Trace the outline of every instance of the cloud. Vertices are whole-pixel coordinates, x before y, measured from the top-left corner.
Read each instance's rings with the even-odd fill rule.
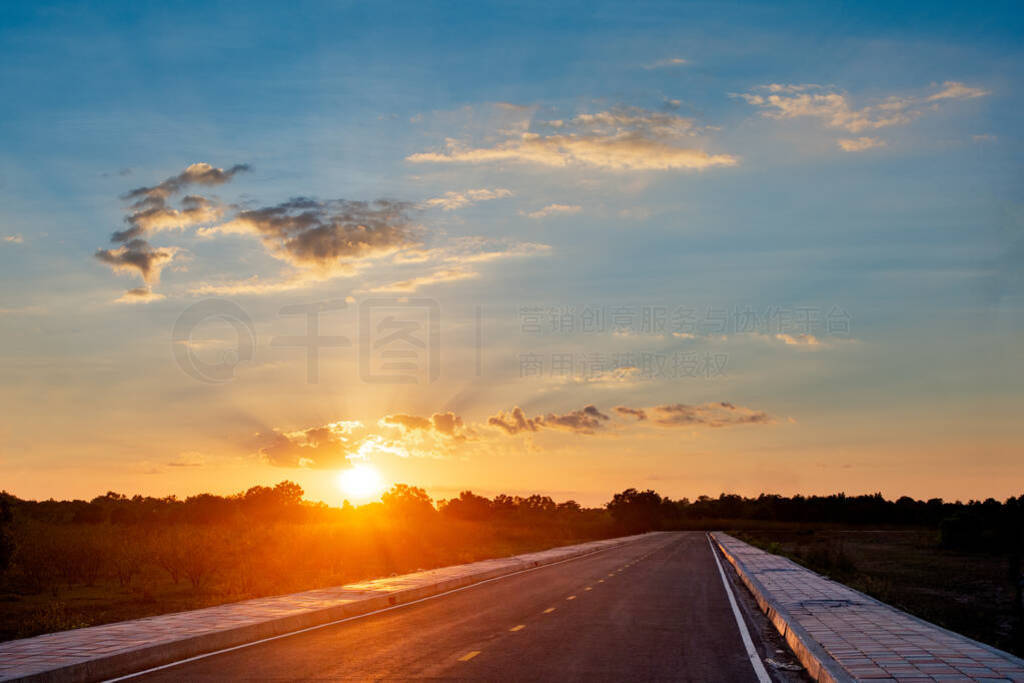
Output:
[[[763,110],[761,115],[773,119],[788,119],[804,117],[819,119],[825,126],[854,133],[910,123],[926,111],[938,107],[941,101],[969,99],[988,95],[990,91],[947,80],[939,91],[927,96],[905,95],[895,95],[887,97],[877,103],[857,108],[852,105],[848,95],[827,87],[808,84],[800,85],[772,84],[756,88],[753,92],[738,95],[750,104]]]
[[[145,302],[162,298],[153,291],[162,269],[188,252],[178,247],[155,247],[144,237],[151,233],[197,226],[196,235],[206,238],[224,235],[247,235],[257,237],[270,255],[289,265],[277,278],[255,274],[246,278],[197,282],[189,288],[190,293],[207,295],[268,294],[302,289],[338,277],[352,276],[388,258],[394,265],[435,262],[431,272],[419,273],[379,287],[372,291],[411,292],[423,286],[479,277],[479,273],[465,265],[544,253],[551,248],[544,244],[466,237],[434,245],[423,245],[424,228],[412,224],[409,216],[413,203],[384,199],[374,201],[326,200],[298,197],[275,205],[242,209],[195,194],[185,195],[176,207],[169,204],[171,197],[192,185],[212,186],[226,183],[249,166],[240,164],[225,170],[201,162],[156,185],[136,188],[122,196],[131,203],[125,219],[129,227],[113,234],[114,247],[98,250],[94,256],[117,272],[138,273],[146,286],[128,292],[118,301]],[[510,190],[481,188],[448,193],[427,203],[445,209],[513,195]]]
[[[339,277],[351,274],[347,272],[338,272],[327,274],[323,274],[312,272],[300,271],[283,275],[275,279],[260,278],[257,274],[247,278],[217,282],[204,282],[193,285],[188,291],[193,294],[204,295],[260,295],[299,290]]]
[[[666,427],[705,426],[715,428],[749,424],[768,424],[774,421],[767,413],[735,405],[728,402],[718,402],[699,405],[676,404],[660,405],[646,410],[651,416],[655,425]]]
[[[617,413],[623,416],[629,416],[633,417],[638,421],[644,421],[648,418],[645,409],[633,408],[625,406],[616,406],[614,409]]]
[[[492,449],[499,445],[493,439],[552,430],[584,435],[614,434],[609,426],[613,424],[613,417],[591,404],[562,414],[550,412],[530,418],[518,405],[508,412],[501,411],[487,419],[486,424],[470,424],[451,411],[435,412],[429,417],[406,413],[387,414],[378,420],[375,427],[355,420],[342,420],[289,432],[275,428],[268,433],[256,435],[259,459],[274,466],[322,469],[344,467],[354,460],[363,460],[382,454],[435,458],[456,453],[463,447]],[[646,408],[615,406],[614,413],[630,422],[622,428],[648,429],[648,425],[662,428],[702,426],[712,428],[751,424],[769,424],[775,421],[765,413],[725,402],[698,405],[670,404]]]
[[[382,199],[371,202],[343,200],[321,201],[300,196],[274,206],[242,211],[225,223],[197,231],[200,236],[208,237],[224,234],[249,234],[258,236],[270,254],[296,267],[329,272],[337,270],[351,272],[353,265],[361,260],[382,257],[416,244],[407,216],[408,203]]]
[[[136,272],[142,276],[144,282],[150,286],[158,284],[161,270],[172,261],[175,256],[180,250],[176,247],[165,247],[155,248],[143,239],[132,239],[125,244],[115,249],[99,249],[95,254],[96,258],[109,266],[116,272]]]
[[[379,419],[375,428],[354,420],[340,420],[291,432],[275,429],[266,434],[257,434],[258,456],[262,461],[275,466],[321,469],[342,468],[357,460],[365,460],[383,454],[405,458],[413,456],[435,458],[445,455],[478,436],[474,429],[464,423],[461,417],[451,412],[436,412],[429,418],[408,414],[391,414]]]
[[[552,247],[546,244],[530,242],[519,242],[478,237],[460,237],[442,246],[427,249],[421,248],[406,249],[394,257],[395,263],[404,263],[445,262],[461,264],[484,263],[503,259],[533,256],[550,252]]]
[[[369,291],[378,292],[409,293],[417,290],[422,287],[435,284],[478,278],[480,273],[470,270],[457,267],[453,268],[440,269],[426,275],[411,278],[379,286]]]
[[[644,65],[644,69],[650,70],[669,67],[675,67],[684,65],[688,63],[687,60],[679,57],[674,57],[660,60]]]
[[[117,272],[137,272],[147,286],[130,290],[116,301],[123,302],[148,302],[164,298],[152,291],[152,286],[158,283],[161,271],[181,250],[176,247],[153,247],[144,238],[151,233],[212,223],[221,219],[226,209],[219,203],[199,195],[187,195],[181,200],[179,209],[170,205],[168,200],[191,185],[216,186],[228,182],[236,175],[249,169],[248,165],[238,164],[226,170],[202,162],[193,164],[180,173],[156,185],[139,187],[124,194],[121,199],[131,202],[124,220],[129,227],[111,234],[111,242],[122,245],[111,249],[98,249],[94,256]]]
[[[444,151],[412,154],[406,160],[415,163],[488,163],[505,161],[537,164],[559,168],[582,166],[615,171],[668,170],[680,169],[701,170],[717,166],[732,166],[738,163],[737,157],[726,154],[710,154],[693,143],[700,131],[692,120],[669,113],[651,111],[633,107],[621,107],[612,110],[578,115],[568,121],[558,120],[543,122],[540,127],[559,130],[552,134],[531,132],[528,119],[523,128],[500,131],[506,139],[494,145],[477,147],[452,139],[447,139]]]
[[[517,406],[509,413],[501,412],[488,418],[487,425],[501,429],[510,435],[514,435],[525,432],[536,432],[546,428],[563,430],[581,434],[593,434],[604,426],[605,421],[611,420],[609,416],[603,413],[593,405],[588,405],[583,408],[561,415],[550,413],[532,418],[527,417],[522,409]]]
[[[516,242],[478,237],[462,237],[438,247],[426,248],[419,246],[404,250],[394,255],[393,262],[397,264],[450,264],[429,273],[408,278],[371,288],[367,291],[409,293],[425,286],[478,278],[481,273],[468,266],[512,258],[521,258],[547,253],[552,249],[549,245],[529,242]]]
[[[165,180],[156,186],[136,188],[125,194],[124,198],[130,200],[143,200],[157,198],[165,199],[181,191],[189,185],[195,185],[216,186],[229,182],[236,174],[250,170],[249,164],[237,164],[226,171],[204,162],[190,164],[184,171]]]
[[[129,228],[113,233],[112,242],[123,242],[163,230],[182,229],[219,220],[223,215],[224,207],[200,195],[189,195],[183,198],[180,210],[170,206],[167,200],[192,185],[217,186],[229,182],[236,174],[250,170],[247,164],[238,164],[226,170],[202,162],[190,165],[182,172],[165,180],[158,185],[139,187],[123,195],[122,199],[131,202],[129,214],[124,218]]]
[[[575,214],[581,211],[582,207],[578,205],[554,204],[550,204],[540,209],[526,214],[529,218],[538,219],[557,214]]]
[[[7,243],[16,244],[22,244],[24,241],[22,234],[15,234],[3,237],[3,241]]]
[[[439,197],[429,199],[424,202],[424,206],[440,208],[445,211],[451,211],[480,202],[510,197],[514,194],[508,189],[502,188],[490,189],[483,188],[461,191],[463,192],[450,191]]]
[[[283,432],[276,430],[267,435],[260,435],[267,443],[257,451],[263,461],[275,466],[321,468],[337,468],[347,465],[350,459],[358,455],[366,437],[361,432],[363,425],[356,421],[338,421],[293,432]]]
[[[155,206],[135,211],[124,219],[131,225],[128,229],[113,233],[111,240],[116,243],[143,236],[150,233],[174,229],[184,229],[188,227],[216,222],[223,217],[226,208],[204,197],[197,195],[188,195],[181,200],[181,210],[165,205]]]
[[[397,426],[408,432],[417,430],[435,433],[439,435],[457,440],[464,440],[474,434],[473,430],[467,428],[461,417],[451,412],[435,413],[429,418],[412,415],[402,414],[389,415],[382,418],[379,422],[383,425]]]
[[[865,136],[856,138],[842,138],[836,141],[838,145],[843,151],[852,152],[863,151],[869,149],[883,147],[887,145],[885,141],[878,138]]]
[[[990,95],[990,91],[980,88],[967,86],[963,83],[952,81],[945,81],[942,90],[926,98],[929,101],[935,101],[947,99],[970,99]]]
[[[426,429],[430,429],[434,426],[429,418],[403,414],[387,415],[381,419],[382,423],[399,426],[407,430]]]
[[[818,338],[810,334],[802,334],[792,335],[784,333],[775,334],[775,338],[783,342],[787,345],[815,347],[820,346],[821,342]]]
[[[127,290],[123,295],[114,301],[117,303],[147,303],[164,299],[164,295],[154,292],[148,287],[140,287]]]

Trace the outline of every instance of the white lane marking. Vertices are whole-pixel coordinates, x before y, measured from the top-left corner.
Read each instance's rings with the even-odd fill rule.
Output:
[[[106,679],[103,683],[113,683],[134,678],[173,667],[230,652],[293,636],[346,622],[352,621],[406,607],[477,587],[482,585],[577,560],[588,558],[612,550],[621,549],[626,546],[621,545],[602,549],[563,560],[491,578],[445,592],[373,611],[329,622],[231,647],[202,654],[110,679]]]
[[[770,678],[753,643],[747,627],[739,610],[734,594],[726,576],[714,545],[708,533],[707,539],[714,558],[724,586],[748,656],[755,673],[760,683],[772,683]]]

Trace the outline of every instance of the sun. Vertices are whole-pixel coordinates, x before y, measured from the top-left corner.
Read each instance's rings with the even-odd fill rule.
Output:
[[[341,471],[337,474],[336,482],[341,491],[354,501],[369,501],[374,499],[384,490],[384,483],[378,471],[370,465],[364,464],[356,464],[349,468]]]

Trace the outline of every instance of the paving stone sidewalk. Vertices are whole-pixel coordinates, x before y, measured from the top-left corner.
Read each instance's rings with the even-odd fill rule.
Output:
[[[712,536],[765,611],[788,641],[811,675],[819,680],[920,681],[1024,681],[1024,660],[919,619],[841,584],[823,577],[783,557],[768,553],[717,531]]]
[[[67,631],[0,643],[0,681],[27,679],[39,681],[90,681],[103,679],[208,652],[411,601],[506,574],[567,559],[647,537],[643,535],[597,541],[504,558],[499,558],[342,586],[226,604],[207,608]]]

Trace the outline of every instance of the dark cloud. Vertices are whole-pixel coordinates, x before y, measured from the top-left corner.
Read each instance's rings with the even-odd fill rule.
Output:
[[[572,411],[563,415],[549,413],[542,418],[538,418],[543,426],[552,428],[561,429],[584,434],[591,434],[596,430],[601,428],[610,418],[607,414],[602,413],[593,405],[587,405],[583,409]]]
[[[637,421],[643,421],[647,419],[647,415],[644,409],[636,408],[632,408],[625,406],[616,406],[614,409],[617,413],[623,416],[630,416],[635,417]]]
[[[583,408],[560,415],[552,413],[531,418],[527,417],[522,409],[517,406],[509,413],[502,412],[488,418],[488,424],[503,430],[508,434],[513,435],[523,432],[536,432],[545,428],[565,430],[581,434],[592,434],[603,427],[605,422],[611,419],[609,415],[602,413],[595,405],[588,405]]]
[[[459,440],[464,440],[475,433],[466,427],[461,417],[451,412],[435,413],[429,418],[412,415],[403,414],[387,415],[380,420],[382,424],[400,427],[407,431],[423,430],[437,433],[443,436]]]
[[[155,199],[166,199],[190,185],[216,186],[229,182],[236,174],[250,170],[249,164],[237,164],[226,170],[214,167],[207,163],[201,162],[192,164],[179,174],[171,177],[154,186],[136,188],[123,195],[123,199],[138,203],[151,201]]]
[[[111,242],[122,245],[112,249],[100,249],[95,254],[96,258],[118,272],[138,272],[148,287],[130,290],[119,301],[159,299],[149,288],[159,280],[160,271],[180,250],[174,247],[153,248],[143,238],[151,233],[211,223],[221,219],[226,209],[223,205],[200,195],[192,194],[184,197],[177,208],[169,204],[170,198],[192,185],[215,186],[229,182],[236,174],[249,170],[248,164],[238,164],[226,170],[214,167],[207,163],[197,163],[189,166],[182,172],[165,180],[158,185],[139,187],[123,195],[122,199],[131,202],[124,220],[128,227],[111,234]]]
[[[100,249],[95,252],[95,257],[115,270],[128,272],[137,271],[148,286],[158,283],[161,269],[173,260],[174,256],[179,250],[175,247],[153,247],[143,239],[132,239],[118,248],[112,249]]]
[[[122,242],[154,232],[171,229],[180,229],[191,226],[215,222],[223,216],[225,210],[222,205],[199,195],[188,195],[182,199],[180,210],[169,206],[162,199],[153,202],[147,201],[147,205],[132,212],[125,220],[130,225],[127,229],[114,232],[111,236],[111,242]]]
[[[654,415],[654,422],[658,425],[668,427],[705,426],[714,428],[747,424],[767,424],[774,421],[767,413],[735,405],[729,402],[720,402],[697,405],[680,404],[660,405],[648,410]]]
[[[219,226],[199,231],[203,235],[240,233],[258,235],[273,255],[296,266],[329,270],[351,267],[356,260],[384,256],[417,244],[408,220],[409,203],[382,199],[371,202],[343,200],[320,201],[300,196],[274,206],[242,211],[231,220]]]
[[[534,419],[527,418],[524,412],[520,407],[516,406],[508,415],[503,411],[494,416],[488,417],[488,425],[500,428],[509,434],[514,435],[526,431],[534,432],[538,431],[540,427]]]

